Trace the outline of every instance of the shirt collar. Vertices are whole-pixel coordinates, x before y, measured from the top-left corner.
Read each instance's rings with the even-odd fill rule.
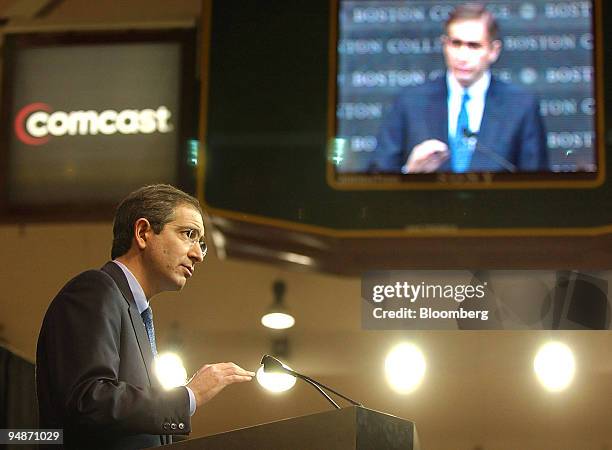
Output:
[[[467,92],[470,98],[484,98],[490,85],[491,78],[491,74],[489,70],[483,72],[483,76],[469,87],[470,88],[465,89],[448,70],[446,75],[449,97],[456,95],[463,97],[464,92]]]
[[[145,294],[141,286],[136,278],[126,266],[122,263],[116,260],[111,261],[119,266],[125,275],[127,279],[128,283],[138,309],[139,314],[140,314],[149,307],[149,303],[146,298]]]

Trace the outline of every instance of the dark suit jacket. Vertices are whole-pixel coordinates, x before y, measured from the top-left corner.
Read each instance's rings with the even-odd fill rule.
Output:
[[[91,270],[80,274],[66,284],[51,303],[45,316],[38,341],[36,375],[41,428],[64,428],[64,448],[81,450],[92,449],[140,449],[172,442],[169,435],[190,433],[189,396],[184,386],[167,391],[162,388],[153,373],[153,356],[144,325],[133,298],[126,277],[116,264],[109,262],[100,270]]]
[[[499,81],[492,77],[490,85],[486,95],[484,111],[477,143],[469,168],[469,172],[498,172],[509,171],[508,166],[490,153],[495,154],[514,165],[517,172],[528,171],[549,171],[544,127],[539,112],[539,105],[535,96],[515,86]],[[419,87],[406,89],[397,98],[390,112],[383,121],[378,138],[378,144],[370,163],[370,170],[382,172],[399,172],[415,146],[429,139],[437,139],[448,144],[448,90],[445,76],[433,82],[427,83]],[[452,172],[449,158],[437,171],[441,172]]]

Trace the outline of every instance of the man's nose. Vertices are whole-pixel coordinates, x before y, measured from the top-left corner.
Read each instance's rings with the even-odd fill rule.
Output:
[[[187,256],[195,262],[198,263],[203,261],[205,255],[199,244],[195,244],[190,247],[190,250]]]
[[[470,50],[467,46],[468,45],[462,44],[457,50],[456,54],[456,58],[462,62],[468,62],[469,58],[469,54]]]

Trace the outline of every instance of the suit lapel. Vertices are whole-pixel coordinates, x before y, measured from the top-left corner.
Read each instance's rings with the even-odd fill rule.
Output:
[[[470,165],[471,171],[477,171],[486,169],[490,170],[498,167],[498,164],[487,155],[487,153],[495,153],[496,145],[496,139],[500,134],[498,130],[504,121],[504,113],[506,116],[508,110],[504,103],[504,97],[499,94],[499,82],[492,77],[489,88],[486,95],[484,111],[476,146],[484,151],[475,151]]]
[[[425,123],[428,130],[429,139],[437,139],[448,144],[449,143],[448,130],[448,89],[446,81],[446,77],[440,77],[436,82],[437,84],[431,92],[429,96],[429,100],[423,112],[425,119]],[[437,171],[442,172],[450,171],[450,158],[439,167]]]
[[[101,270],[105,272],[112,277],[128,304],[128,311],[143,361],[145,365],[148,379],[151,386],[157,379],[152,376],[153,372],[152,370],[153,356],[150,343],[146,331],[142,318],[139,313],[127,280],[121,268],[112,262],[108,262]]]
[[[444,142],[448,142],[448,90],[445,77],[443,77],[436,81],[437,85],[431,91],[428,95],[429,99],[422,112],[425,118],[425,122],[429,132],[428,134],[431,138],[440,140]]]

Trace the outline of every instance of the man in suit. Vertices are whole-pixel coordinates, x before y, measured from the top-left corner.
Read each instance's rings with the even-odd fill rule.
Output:
[[[381,127],[377,147],[371,162],[371,170],[382,172],[420,173],[441,172],[516,172],[548,170],[547,152],[544,129],[536,97],[516,86],[505,83],[491,76],[490,66],[498,60],[502,45],[498,38],[498,26],[491,13],[482,4],[468,3],[457,7],[451,14],[446,24],[446,34],[442,38],[444,58],[447,68],[446,77],[419,87],[407,89],[399,95]]]
[[[186,385],[168,390],[162,388],[153,371],[153,364],[156,348],[150,299],[160,292],[181,289],[192,275],[196,264],[202,262],[206,252],[202,212],[196,199],[170,185],[154,185],[144,187],[130,194],[117,208],[113,229],[112,260],[99,270],[91,270],[81,273],[66,284],[51,303],[45,316],[38,340],[36,376],[41,428],[62,428],[64,432],[64,446],[68,449],[138,449],[152,447],[172,442],[171,434],[188,434],[191,429],[190,417],[195,411],[229,384],[251,380],[254,374],[232,363],[209,364],[201,367]]]

